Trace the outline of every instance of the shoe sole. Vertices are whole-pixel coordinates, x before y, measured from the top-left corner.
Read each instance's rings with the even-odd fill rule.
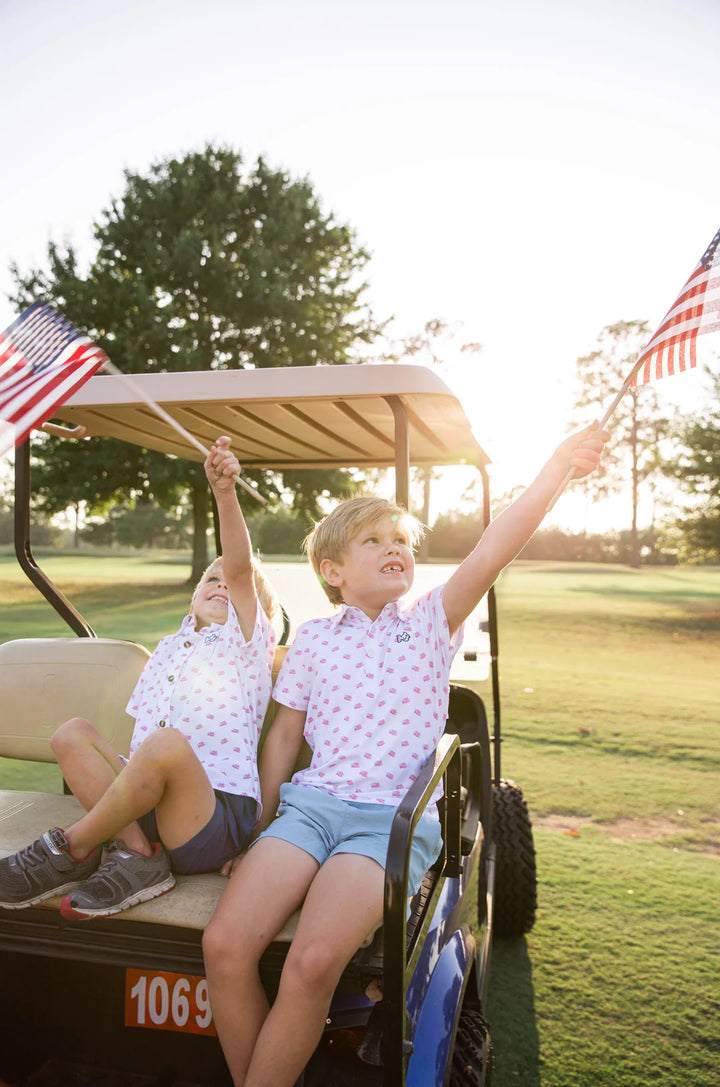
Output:
[[[53,889],[42,893],[30,899],[26,899],[20,902],[0,902],[0,908],[9,910],[26,908],[35,905],[39,904],[53,897],[66,894],[70,891],[81,888],[89,877],[88,875],[81,880],[75,880]]]
[[[171,875],[164,881],[152,887],[143,889],[128,897],[121,903],[108,907],[101,907],[96,909],[88,908],[73,908],[69,901],[63,900],[60,906],[60,913],[63,918],[73,920],[82,920],[100,918],[113,915],[123,911],[133,906],[160,896],[172,890],[175,885],[175,878]]]

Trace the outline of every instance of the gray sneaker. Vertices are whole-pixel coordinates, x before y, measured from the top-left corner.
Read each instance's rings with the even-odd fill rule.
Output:
[[[57,894],[64,894],[80,885],[98,869],[102,853],[98,848],[82,860],[72,856],[64,831],[56,827],[50,829],[38,839],[18,852],[0,860],[0,907],[7,909],[19,909],[39,903]]]
[[[90,919],[108,916],[165,893],[174,887],[175,879],[171,872],[168,855],[160,843],[156,843],[153,856],[147,857],[129,848],[120,840],[115,840],[107,845],[102,864],[81,888],[66,896],[60,906],[60,914],[67,919]]]

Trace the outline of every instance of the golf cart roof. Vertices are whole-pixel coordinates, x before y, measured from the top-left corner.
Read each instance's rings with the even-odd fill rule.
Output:
[[[395,463],[397,434],[407,432],[410,465],[472,464],[481,468],[490,461],[476,440],[461,403],[437,374],[421,366],[367,364],[247,370],[184,372],[132,375],[132,382],[110,374],[92,377],[56,414],[56,418],[85,428],[90,436],[111,436],[148,448],[200,461],[204,456],[149,407],[142,396],[150,398],[206,447],[220,434],[228,434],[243,469],[266,468],[386,467]]]

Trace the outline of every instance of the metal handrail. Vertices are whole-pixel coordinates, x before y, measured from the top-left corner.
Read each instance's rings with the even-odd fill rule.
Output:
[[[383,1035],[384,1087],[400,1087],[404,1084],[408,1059],[412,1051],[412,1044],[406,1036],[406,997],[408,980],[406,938],[406,910],[411,841],[417,822],[427,807],[441,778],[445,780],[443,876],[457,877],[461,870],[461,802],[462,752],[458,735],[446,734],[441,737],[433,759],[429,759],[399,805],[392,824],[386,864],[383,933],[384,982],[383,987],[384,1030]]]

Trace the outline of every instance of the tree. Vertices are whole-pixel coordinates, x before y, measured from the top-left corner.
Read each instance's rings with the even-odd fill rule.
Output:
[[[720,371],[714,372],[708,368],[709,386],[705,411],[698,417],[682,421],[677,428],[675,435],[682,449],[676,460],[666,466],[667,471],[692,498],[686,516],[677,519],[677,527],[681,536],[680,547],[683,557],[715,562],[720,561]]]
[[[661,444],[669,429],[669,421],[660,411],[657,393],[650,384],[631,388],[620,402],[608,425],[613,435],[613,441],[605,451],[602,468],[580,484],[595,499],[608,496],[625,488],[629,477],[631,498],[630,565],[637,568],[640,562],[640,550],[638,533],[638,497],[641,484],[652,481],[661,475]],[[611,403],[650,338],[650,327],[643,321],[622,321],[605,327],[598,336],[596,350],[576,360],[579,389],[574,408],[582,411],[585,423],[590,412],[601,418]]]
[[[395,348],[395,357],[424,359],[440,373],[446,372],[447,367],[444,357],[451,346],[456,332],[443,318],[433,318],[426,322],[422,331],[399,341]],[[430,497],[432,480],[439,478],[429,465],[418,470],[417,474],[422,490],[422,502],[418,517],[424,525],[429,525],[430,517]],[[418,547],[418,561],[426,563],[430,552],[430,540],[426,534]],[[477,355],[483,347],[478,343],[466,343],[459,348],[459,352]]]
[[[171,549],[183,549],[191,545],[191,521],[188,510],[178,507],[170,513],[155,503],[118,503],[112,505],[103,519],[93,519],[84,525],[80,533],[82,541],[100,546],[116,545],[121,547]]]
[[[282,554],[298,556],[302,554],[304,540],[308,533],[308,525],[284,505],[280,505],[270,512],[264,510],[250,519],[248,525],[253,543],[262,554]]]
[[[229,148],[208,146],[204,150],[154,164],[146,177],[126,171],[124,193],[109,206],[93,229],[97,249],[86,274],[80,271],[74,248],[49,243],[47,268],[22,273],[12,265],[18,309],[37,298],[51,300],[108,352],[114,363],[125,373],[347,363],[361,360],[363,350],[381,331],[362,299],[366,284],[361,276],[369,258],[350,228],[323,212],[309,182],[269,168],[261,157],[251,171],[245,171],[241,156]],[[84,480],[80,495],[94,509],[117,495],[174,506],[187,488],[191,491],[194,522],[193,580],[207,563],[208,490],[201,466],[143,451],[129,452],[109,442],[83,442],[71,447],[64,441],[37,446],[37,482],[49,511],[62,500],[55,487],[72,477],[74,490]],[[337,487],[338,476],[317,477],[313,486],[304,486],[296,504],[303,515],[316,517],[318,497]],[[269,498],[279,495],[287,480],[263,471],[252,483]]]

